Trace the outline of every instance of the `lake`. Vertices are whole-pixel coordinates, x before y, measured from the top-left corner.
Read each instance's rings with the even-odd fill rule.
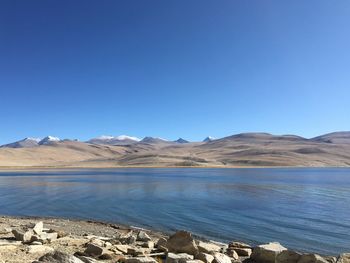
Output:
[[[198,235],[220,241],[240,240],[253,244],[259,244],[271,241],[278,241],[283,245],[294,249],[325,254],[336,254],[350,250],[350,169],[342,168],[306,168],[238,169],[202,169],[198,168],[140,169],[129,168],[127,169],[98,169],[0,172],[0,214],[5,215],[40,216],[51,216],[99,220],[149,228],[167,232],[180,229],[187,229]]]

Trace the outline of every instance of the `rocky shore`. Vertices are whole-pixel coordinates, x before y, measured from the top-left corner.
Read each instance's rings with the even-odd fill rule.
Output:
[[[277,242],[259,245],[254,247],[238,241],[233,241],[228,244],[211,241],[195,239],[189,231],[179,231],[170,236],[148,230],[98,222],[82,221],[61,219],[0,217],[0,263],[93,263],[97,262],[114,263],[229,263],[329,263],[350,263],[350,254],[346,253],[336,256],[324,256],[308,253],[300,253],[286,248]]]

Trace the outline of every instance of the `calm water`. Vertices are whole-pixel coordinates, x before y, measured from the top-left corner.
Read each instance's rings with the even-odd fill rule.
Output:
[[[212,239],[224,241],[241,240],[255,244],[270,241],[278,241],[291,248],[329,254],[335,254],[345,251],[350,251],[350,169],[108,169],[100,170],[49,171],[39,172],[0,172],[0,214],[56,216],[101,220],[159,229],[165,231],[180,229],[188,229],[195,233]]]

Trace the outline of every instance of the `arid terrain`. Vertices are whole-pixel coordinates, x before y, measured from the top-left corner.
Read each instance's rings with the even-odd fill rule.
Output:
[[[0,148],[0,168],[25,168],[50,167],[54,168],[75,167],[118,167],[122,166],[157,167],[187,166],[202,167],[264,167],[287,166],[320,167],[345,167],[350,166],[350,132],[338,132],[308,139],[293,135],[284,135],[278,136],[265,133],[247,133],[230,136],[220,139],[203,142],[193,142],[185,143],[173,142],[148,138],[139,142],[123,145],[114,145],[66,140],[54,142],[34,147],[8,147],[4,146]]]
[[[105,223],[51,218],[29,218],[9,217],[1,216],[0,221],[0,263],[95,263],[99,262],[112,263],[198,263],[284,263],[348,263],[350,259],[350,253],[345,253],[338,255],[321,255],[310,253],[303,253],[288,249],[277,242],[253,246],[237,241],[233,241],[228,244],[196,237],[187,231],[178,231],[170,236],[160,233],[138,228]]]

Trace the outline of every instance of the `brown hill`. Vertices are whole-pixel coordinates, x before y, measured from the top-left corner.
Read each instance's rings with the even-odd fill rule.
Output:
[[[136,166],[218,166],[222,167],[241,166],[257,167],[262,166],[350,166],[350,142],[350,133],[343,132],[330,134],[308,139],[292,135],[273,135],[265,133],[249,133],[239,134],[208,142],[188,143],[178,143],[148,140],[128,145],[113,146],[92,144],[74,141],[63,141],[31,148],[0,148],[0,167],[103,167]]]

